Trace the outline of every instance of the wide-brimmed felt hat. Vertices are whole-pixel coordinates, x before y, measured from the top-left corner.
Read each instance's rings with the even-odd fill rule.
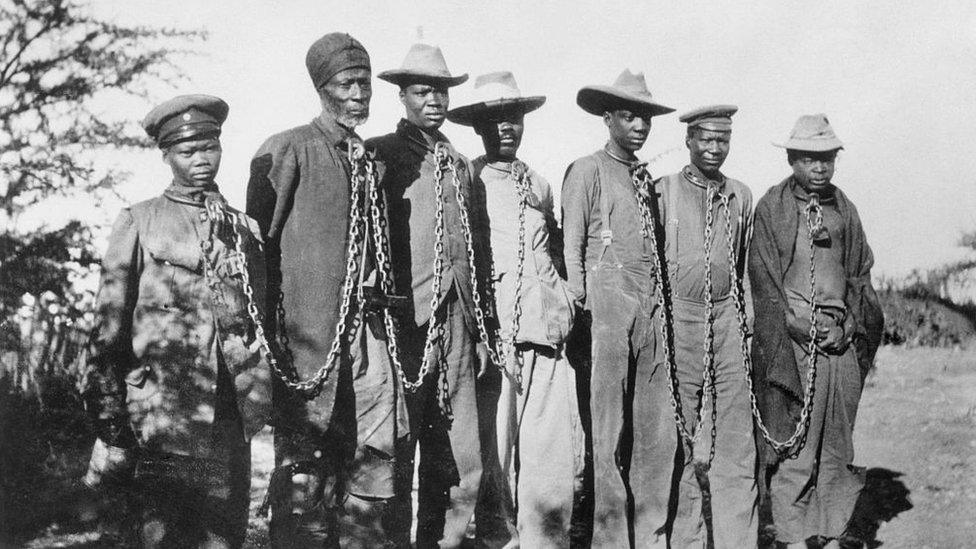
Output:
[[[772,143],[776,146],[787,149],[811,152],[823,152],[843,149],[843,144],[836,135],[825,114],[820,113],[811,115],[803,115],[799,117],[790,135],[789,139],[782,143]]]
[[[653,97],[647,86],[643,73],[632,73],[629,69],[625,69],[610,86],[596,85],[586,86],[580,89],[577,95],[577,104],[587,112],[600,116],[605,112],[611,111],[623,108],[639,113],[645,113],[651,116],[656,116],[675,112],[673,108],[658,103]]]
[[[436,83],[450,87],[459,85],[468,80],[468,74],[463,74],[455,76],[450,73],[443,55],[439,47],[419,43],[413,45],[408,52],[400,68],[387,70],[379,73],[377,77],[402,87],[408,85],[416,83]]]
[[[142,123],[143,128],[159,147],[164,149],[178,142],[213,136],[219,136],[222,124],[226,120],[229,110],[228,104],[218,97],[202,94],[178,95],[155,107],[147,114]]]
[[[679,116],[679,121],[688,124],[689,127],[697,127],[705,130],[723,132],[731,131],[732,117],[738,110],[736,105],[720,104],[700,107],[687,112]]]
[[[536,110],[546,102],[546,96],[522,96],[521,92],[512,73],[508,71],[499,71],[480,75],[476,78],[474,86],[476,101],[450,110],[447,114],[447,118],[454,123],[471,126],[479,119],[490,117],[502,113],[517,112],[523,114]]]

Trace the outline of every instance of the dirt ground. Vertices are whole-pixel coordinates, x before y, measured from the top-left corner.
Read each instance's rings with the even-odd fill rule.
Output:
[[[858,527],[869,548],[959,548],[976,546],[976,360],[976,349],[942,349],[886,347],[878,355],[877,367],[866,383],[855,434],[857,465],[867,468],[868,484],[859,504]],[[19,532],[0,531],[0,547],[114,547],[113,538],[86,506],[79,504],[77,493],[67,490],[61,502],[51,501],[49,491],[44,502],[22,499],[21,505],[61,506],[60,512],[41,513],[44,522],[19,528]],[[272,463],[271,438],[266,430],[256,439],[253,448],[252,512],[259,506],[264,495]],[[252,515],[247,547],[267,547],[267,521]],[[80,467],[70,466],[63,470],[78,471]]]

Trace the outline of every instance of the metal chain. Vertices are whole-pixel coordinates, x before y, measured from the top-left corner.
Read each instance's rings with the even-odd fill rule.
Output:
[[[637,199],[641,225],[641,234],[649,238],[652,250],[652,256],[657,276],[655,277],[656,291],[658,295],[659,325],[670,391],[669,397],[675,424],[681,436],[692,449],[701,435],[704,418],[703,413],[705,401],[704,392],[698,406],[694,430],[689,430],[684,416],[677,375],[677,368],[673,346],[673,324],[671,320],[673,316],[664,286],[665,269],[659,253],[659,248],[648,197],[641,191],[650,187],[652,179],[644,164],[639,164],[632,171],[632,182]],[[707,367],[702,378],[707,381],[709,377]]]
[[[705,207],[704,240],[705,316],[706,324],[703,345],[703,381],[701,405],[699,412],[699,420],[703,416],[703,412],[711,398],[711,442],[708,463],[710,464],[714,456],[716,445],[717,393],[715,385],[714,344],[714,308],[713,285],[711,265],[711,247],[713,239],[713,203],[717,190],[714,185],[708,184],[706,192]],[[731,271],[735,263],[730,263]]]
[[[466,252],[469,269],[469,276],[475,319],[481,341],[486,347],[489,360],[499,368],[504,370],[503,364],[498,355],[497,350],[489,337],[484,318],[483,304],[478,286],[477,269],[474,255],[472,231],[469,219],[466,202],[463,196],[458,174],[454,163],[450,161],[450,156],[445,144],[438,142],[435,148],[435,157],[437,164],[446,163],[451,174],[455,197],[459,210],[459,219],[466,248]]]
[[[525,223],[527,207],[531,190],[531,182],[527,172],[527,168],[521,161],[515,160],[512,165],[509,177],[513,183],[518,202],[517,251],[517,262],[515,276],[515,282],[511,321],[507,340],[503,342],[499,340],[499,346],[496,352],[500,358],[506,355],[506,350],[514,356],[516,363],[516,371],[511,376],[517,392],[521,394],[523,381],[522,377],[523,367],[522,357],[516,349],[516,338],[520,328],[520,318],[522,313],[521,298],[525,260],[526,230]]]
[[[816,303],[816,286],[814,234],[815,229],[822,226],[822,208],[813,198],[804,209],[810,249],[810,327],[808,349],[808,367],[806,379],[807,390],[804,395],[800,416],[791,436],[786,441],[777,441],[772,437],[762,417],[754,386],[752,362],[747,339],[747,323],[743,291],[740,280],[734,268],[730,270],[730,281],[737,313],[740,344],[749,392],[751,409],[758,428],[765,441],[786,460],[797,457],[805,444],[811,420],[817,370],[816,324],[818,307]],[[721,195],[726,216],[726,238],[728,243],[730,265],[734,265],[734,243],[728,196]]]

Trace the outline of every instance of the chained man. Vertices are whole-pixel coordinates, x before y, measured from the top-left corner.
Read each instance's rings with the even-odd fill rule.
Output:
[[[96,309],[98,320],[92,338],[86,401],[98,435],[85,481],[90,486],[120,486],[134,496],[130,545],[148,547],[242,547],[247,529],[250,474],[250,439],[265,423],[271,407],[270,371],[265,357],[268,350],[257,335],[265,288],[264,260],[255,222],[227,205],[215,182],[222,153],[219,135],[229,107],[222,99],[206,95],[181,95],[159,105],[146,116],[142,126],[163,152],[163,160],[172,169],[173,181],[162,195],[123,209],[114,225],[103,261]]]
[[[853,466],[853,428],[863,383],[879,344],[885,318],[871,282],[872,255],[857,210],[848,197],[832,183],[837,153],[843,147],[824,114],[801,116],[784,145],[793,174],[769,190],[757,205],[749,268],[756,315],[753,348],[754,375],[762,417],[763,478],[771,477],[769,489],[777,541],[790,547],[839,546],[864,481],[862,472]]]
[[[485,153],[474,160],[474,184],[479,194],[484,194],[489,222],[494,294],[506,371],[500,378],[501,389],[497,412],[497,446],[506,481],[512,459],[517,466],[515,486],[519,543],[526,547],[570,547],[570,522],[583,464],[584,442],[577,401],[575,374],[566,357],[564,344],[573,323],[574,304],[557,266],[562,267],[562,258],[550,244],[550,233],[557,231],[550,183],[516,157],[524,131],[524,115],[544,105],[545,96],[522,96],[511,71],[484,74],[475,79],[476,102],[449,111],[449,121],[472,127],[484,143]],[[483,490],[482,501],[498,493],[510,492],[505,481]],[[501,502],[511,505],[510,493]],[[510,517],[511,509],[501,513]]]
[[[744,363],[747,351],[743,279],[752,215],[752,194],[746,185],[723,174],[720,169],[729,154],[732,119],[738,108],[729,104],[697,108],[678,117],[688,127],[685,141],[691,160],[682,170],[658,181],[660,216],[664,229],[673,344],[672,359],[679,391],[674,397],[682,416],[679,428],[683,442],[676,462],[680,479],[671,543],[676,548],[705,546],[708,538],[715,548],[755,547],[758,533],[755,472],[756,454],[752,436],[752,419]],[[705,523],[707,501],[703,493],[710,494],[711,524]]]
[[[267,242],[269,281],[268,326],[282,352],[281,377],[275,385],[275,469],[269,488],[271,511],[270,538],[274,547],[382,547],[391,535],[384,528],[384,514],[394,493],[395,444],[407,434],[405,410],[393,362],[396,356],[389,316],[393,277],[382,260],[390,245],[385,239],[385,207],[378,187],[381,169],[354,130],[368,118],[371,93],[370,58],[361,44],[347,33],[329,33],[310,45],[305,65],[321,101],[322,111],[312,122],[270,137],[253,157],[247,199],[248,211],[258,222]]]
[[[449,107],[449,88],[467,81],[467,74],[452,75],[439,48],[419,43],[410,48],[400,68],[383,71],[378,77],[398,86],[405,114],[394,132],[368,141],[388,168],[382,184],[389,200],[389,216],[396,287],[410,297],[401,326],[403,364],[408,380],[407,398],[411,430],[410,442],[398,453],[399,512],[397,543],[409,543],[412,483],[415,446],[419,443],[420,451],[416,546],[456,547],[462,542],[477,501],[483,468],[479,418],[487,404],[476,392],[476,377],[488,367],[489,339],[485,320],[487,266],[486,255],[487,227],[482,205],[471,201],[471,163],[456,151],[440,130]]]
[[[586,86],[577,93],[577,104],[587,112],[601,117],[609,132],[609,141],[601,150],[574,161],[568,169],[561,189],[567,274],[570,293],[589,318],[592,356],[589,402],[592,434],[594,489],[593,546],[601,547],[663,547],[676,439],[668,403],[668,384],[665,369],[657,364],[658,326],[653,317],[659,301],[658,273],[655,267],[656,235],[652,216],[653,198],[650,174],[636,156],[650,134],[651,118],[675,110],[658,103],[648,90],[643,74],[625,70],[611,86]]]

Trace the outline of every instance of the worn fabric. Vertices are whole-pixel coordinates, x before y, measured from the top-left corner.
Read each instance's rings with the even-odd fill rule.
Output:
[[[391,498],[394,494],[394,463],[397,442],[407,436],[408,427],[401,390],[391,368],[384,344],[361,326],[344,344],[337,366],[314,399],[308,400],[277,382],[275,394],[276,462],[280,465],[299,462],[312,464],[308,475],[287,481],[289,498],[299,501],[295,509],[285,509],[280,503],[272,507],[272,542],[286,548],[297,538],[328,546],[342,540],[343,545],[368,544],[384,535],[380,519],[383,503],[363,503]],[[349,142],[357,142],[359,137],[324,116],[304,125],[270,137],[260,148],[252,161],[248,193],[248,209],[258,222],[267,242],[269,278],[268,330],[280,347],[283,358],[303,380],[313,377],[326,361],[337,329],[346,264],[350,215],[350,186]],[[372,261],[365,261],[361,280],[367,280],[372,270]],[[377,162],[377,170],[382,177],[382,164]],[[353,508],[360,511],[338,513]]]
[[[612,229],[612,239],[617,245],[615,252],[618,262],[624,265],[649,264],[651,260],[651,247],[649,239],[640,235],[638,204],[632,186],[629,164],[613,159],[604,149],[575,161],[568,169],[562,187],[562,216],[564,236],[564,251],[568,286],[573,297],[587,308],[588,269],[599,262],[604,252],[601,193],[608,193],[609,218],[614,225]],[[607,181],[608,189],[603,189],[603,181]]]
[[[405,404],[401,394],[393,388],[398,382],[387,353],[386,345],[361,325],[346,359],[351,368],[340,370],[337,378],[336,411],[325,437],[310,436],[308,432],[278,429],[275,434],[276,465],[280,467],[299,464],[301,470],[278,487],[273,485],[271,543],[277,547],[381,547],[390,536],[385,522],[389,499],[394,497],[394,453],[381,450],[388,440],[402,439],[407,433],[398,431],[397,417],[406,417]]]
[[[143,452],[137,462],[133,481],[130,487],[130,512],[127,543],[143,548],[196,547],[212,549],[242,547],[246,536],[250,498],[250,445],[237,440],[234,421],[224,423],[225,428],[217,429],[212,440],[214,447],[207,458],[203,458],[159,452]]]
[[[761,410],[772,435],[779,440],[787,439],[794,428],[802,402],[802,373],[791,350],[792,342],[787,328],[790,311],[784,283],[786,273],[798,247],[798,225],[804,222],[794,191],[797,183],[790,177],[769,190],[756,206],[755,227],[749,255],[749,272],[755,310],[755,334],[752,348],[753,372]],[[862,377],[868,372],[880,341],[884,318],[877,295],[871,284],[870,271],[873,264],[873,257],[855,207],[840,189],[833,187],[828,194],[834,199],[836,210],[844,221],[843,239],[836,244],[843,247],[843,260],[846,288],[844,302],[847,313],[852,318],[854,326],[854,344]],[[773,463],[778,459],[764,443],[764,462]]]
[[[851,346],[843,355],[818,355],[816,386],[807,443],[795,459],[782,461],[773,470],[770,481],[771,506],[777,541],[785,543],[801,542],[813,536],[819,536],[834,539],[844,533],[852,515],[857,498],[865,483],[864,472],[853,465],[854,454],[853,431],[863,383],[858,366],[856,352]],[[806,374],[808,355],[803,346],[793,342],[794,355]]]
[[[703,433],[694,449],[683,443],[679,471],[680,481],[671,544],[675,548],[705,547],[707,538],[712,538],[714,548],[756,547],[758,533],[756,459],[748,386],[745,380],[735,306],[730,298],[716,303],[714,315],[714,333],[715,397],[704,411]],[[703,391],[703,345],[706,327],[704,304],[675,298],[673,303],[675,358],[685,425],[694,429],[697,407]],[[714,443],[714,457],[706,474],[710,508],[706,509],[704,487],[696,474],[696,468],[706,464]],[[711,436],[712,428],[711,411],[716,405],[715,438]],[[712,522],[706,523],[706,514],[710,515]]]
[[[730,270],[734,269],[740,280],[744,272],[746,247],[750,233],[752,204],[750,191],[743,183],[719,174],[718,180],[709,180],[695,165],[688,165],[681,172],[664,177],[658,184],[660,210],[665,232],[665,250],[673,308],[675,357],[686,424],[694,426],[694,415],[702,389],[704,343],[707,313],[704,303],[710,291],[714,303],[713,351],[717,393],[715,456],[702,482],[707,480],[711,497],[711,523],[707,525],[702,486],[694,470],[707,462],[711,441],[709,435],[694,449],[683,444],[683,459],[679,466],[680,484],[672,537],[673,547],[703,546],[710,531],[716,547],[746,547],[755,545],[757,537],[755,462],[756,454],[752,441],[752,419],[740,345],[741,341],[731,285]],[[707,207],[712,209],[712,237],[710,250],[711,288],[705,283],[705,232]],[[726,216],[719,193],[728,195],[734,259],[730,260]],[[714,186],[717,191],[711,204],[706,203],[708,186]]]
[[[305,62],[308,73],[316,89],[320,89],[328,83],[333,76],[345,70],[356,68],[363,68],[369,70],[371,67],[369,55],[359,41],[347,33],[333,32],[322,36],[312,44],[307,52]]]
[[[844,247],[838,244],[845,240],[845,221],[832,198],[817,201],[821,204],[823,235],[814,242],[812,259],[809,244],[810,236],[804,211],[811,198],[801,187],[795,185],[793,192],[795,199],[794,203],[800,215],[800,221],[796,225],[796,242],[802,244],[794,246],[793,255],[784,274],[783,284],[788,304],[798,302],[800,306],[809,309],[811,287],[810,282],[811,260],[816,269],[815,286],[817,306],[838,311],[843,315],[846,311],[846,274],[844,268]],[[790,306],[791,312],[796,316],[796,307]],[[815,232],[814,239],[819,238]]]
[[[435,257],[436,206],[439,200],[443,202],[444,234],[440,305],[451,288],[458,294],[463,312],[472,320],[474,315],[466,244],[462,232],[461,216],[450,171],[445,168],[441,176],[442,196],[436,197],[433,178],[436,163],[434,159],[434,142],[444,143],[447,147],[458,175],[461,195],[467,205],[479,286],[483,293],[489,269],[487,265],[487,222],[483,203],[479,204],[471,192],[471,162],[454,150],[442,133],[427,137],[419,128],[402,119],[395,132],[368,140],[367,147],[375,148],[378,158],[388,167],[382,182],[388,201],[392,258],[396,289],[411,298],[404,320],[411,320],[414,326],[426,324],[430,316]]]
[[[593,545],[601,547],[664,546],[672,469],[677,441],[669,407],[667,375],[657,355],[659,330],[654,319],[657,303],[649,237],[640,236],[638,205],[631,178],[631,164],[615,160],[603,150],[572,163],[564,180],[562,200],[568,281],[572,291],[591,313],[591,339],[590,410],[594,477]]]
[[[211,228],[202,204],[208,193],[212,200],[222,200],[214,187],[209,193],[185,192],[172,188],[163,195],[123,209],[114,225],[104,259],[96,309],[98,321],[91,340],[86,395],[98,436],[109,445],[126,447],[137,445],[146,450],[205,457],[213,450],[210,443],[216,415],[232,413],[244,418],[237,437],[242,444],[262,427],[269,416],[271,391],[270,370],[255,339],[242,283],[246,268],[259,303],[264,292],[264,264],[254,222],[242,216],[236,224],[246,258],[244,264],[237,259],[230,225],[218,230],[205,258],[214,266],[212,284],[208,284],[201,241],[208,240]]]
[[[520,328],[516,341],[522,342],[506,359],[509,375],[498,376],[497,427],[497,452],[501,466],[498,474],[486,470],[480,507],[486,498],[494,496],[494,501],[487,503],[489,519],[513,529],[517,512],[518,542],[524,547],[567,547],[574,499],[582,479],[584,443],[575,387],[575,373],[565,356],[561,345],[572,325],[572,302],[554,263],[550,246],[550,231],[555,229],[552,194],[548,182],[530,168],[524,168],[531,188],[525,213],[524,262],[519,296]],[[475,183],[484,194],[490,229],[490,241],[494,270],[494,293],[501,338],[508,340],[514,310],[519,240],[519,199],[511,174],[512,162],[490,162],[483,156],[474,160]],[[523,335],[524,327],[540,331],[536,345]],[[516,472],[514,495],[508,481],[514,466]],[[522,386],[517,388],[510,378],[520,371]]]
[[[474,340],[470,337],[461,303],[451,291],[438,309],[436,320],[444,326],[444,336],[434,352],[442,360],[435,361],[418,392],[407,394],[411,433],[409,439],[400,446],[397,456],[397,498],[392,516],[395,524],[391,538],[397,547],[409,547],[412,516],[412,492],[416,447],[420,447],[416,547],[458,547],[463,539],[477,502],[483,469],[482,433],[479,418],[488,416],[489,403],[476,387],[477,364]],[[403,367],[409,378],[414,381],[419,376],[427,326],[403,329],[401,343]]]
[[[517,511],[518,542],[525,547],[569,547],[571,522],[575,498],[581,491],[585,445],[577,398],[575,373],[562,350],[524,344],[518,351],[522,366],[522,386],[520,392],[508,377],[503,378],[498,408],[499,451],[506,476],[511,469],[515,476],[515,493],[513,498]]]
[[[573,322],[573,300],[557,268],[560,258],[552,258],[559,250],[550,245],[550,233],[558,230],[554,214],[554,206],[550,184],[536,172],[517,159],[518,170],[524,170],[530,186],[530,193],[525,210],[522,278],[519,288],[519,332],[514,338],[520,342],[556,346],[562,344],[568,335]],[[512,176],[513,162],[489,161],[483,156],[473,160],[475,195],[483,194],[488,218],[496,317],[499,325],[499,336],[504,340],[510,339],[515,301],[519,255],[519,199]]]

